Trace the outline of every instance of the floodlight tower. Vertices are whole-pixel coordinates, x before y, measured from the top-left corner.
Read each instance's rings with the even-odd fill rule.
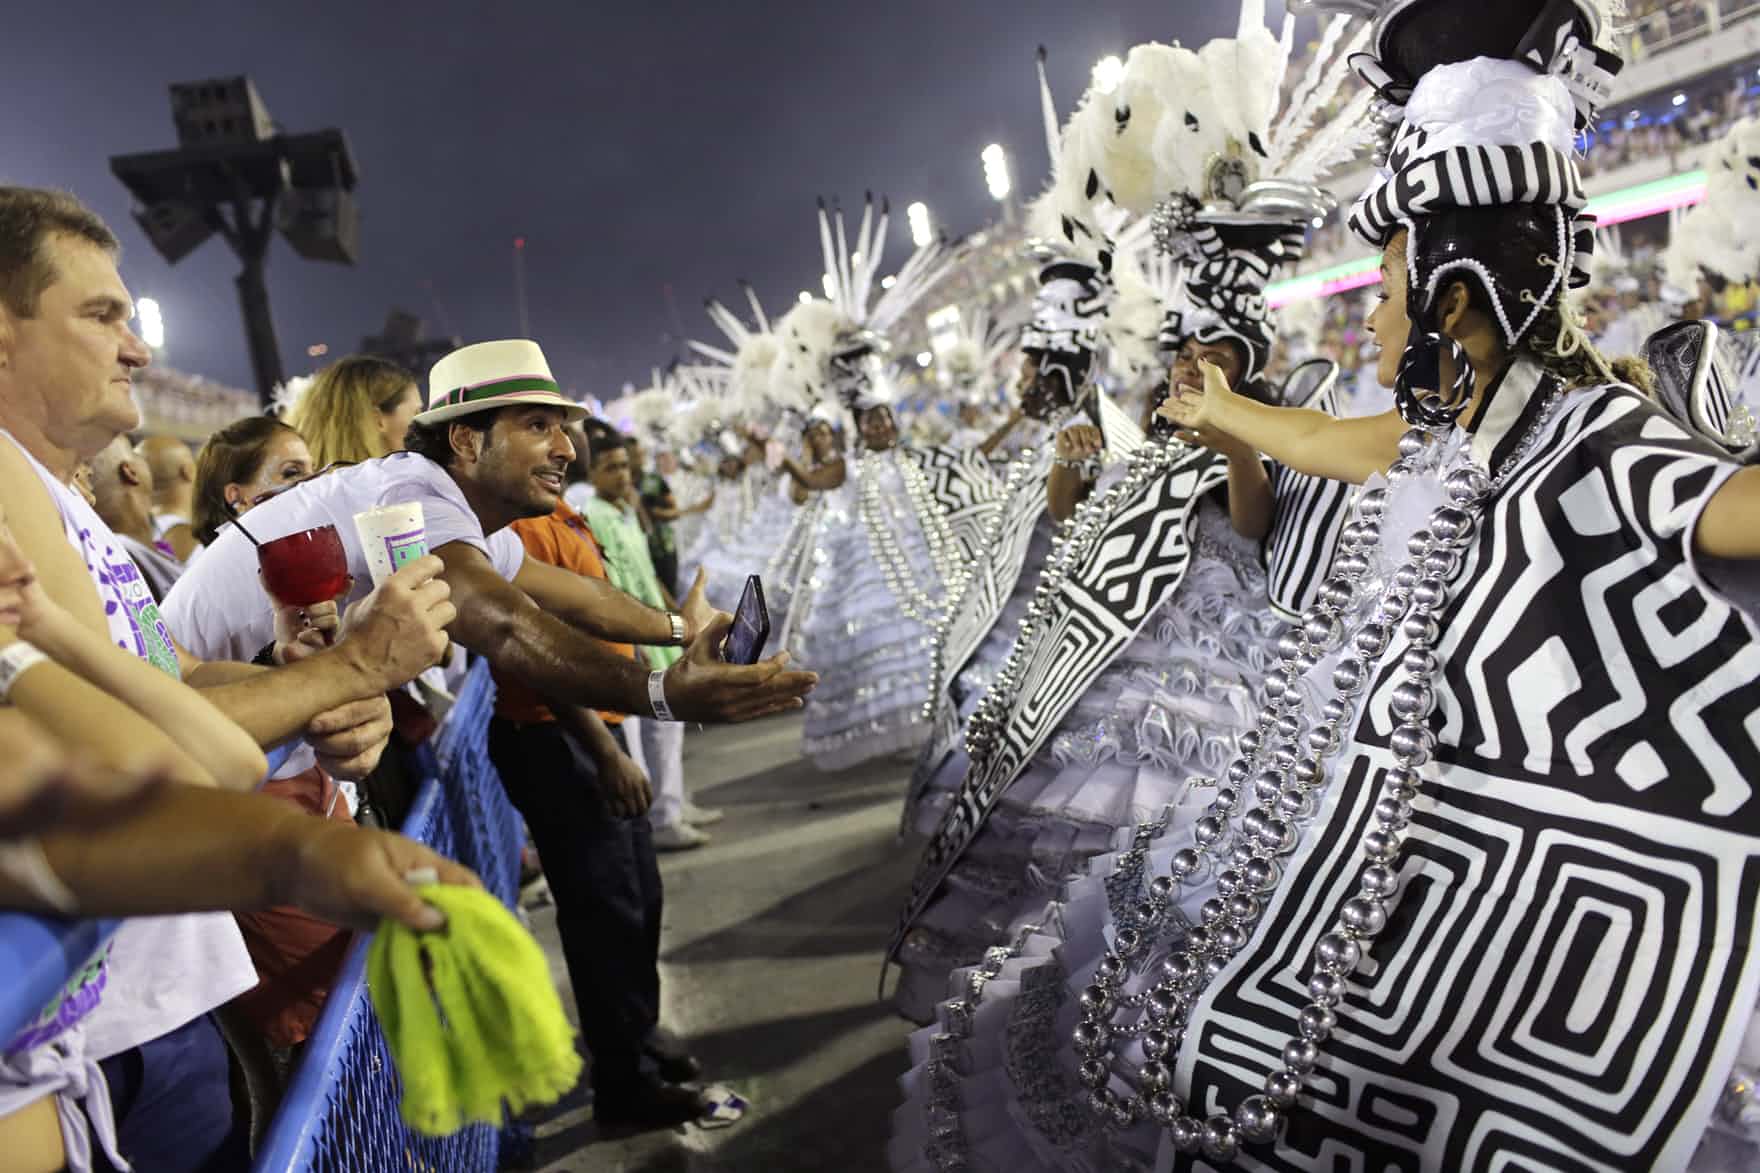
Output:
[[[268,247],[277,230],[302,258],[354,264],[358,238],[358,211],[353,193],[359,176],[346,138],[340,128],[287,136],[275,126],[250,79],[240,76],[170,85],[171,105],[180,143],[178,149],[112,157],[111,170],[135,199],[133,216],[165,261],[176,264],[218,231],[244,266],[236,281],[258,393],[265,407],[283,376],[265,278]]]

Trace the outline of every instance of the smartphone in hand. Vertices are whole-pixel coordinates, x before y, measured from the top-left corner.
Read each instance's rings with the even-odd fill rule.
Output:
[[[752,665],[760,659],[772,630],[759,575],[751,575],[748,579],[738,607],[734,615],[733,627],[723,645],[723,658],[726,662],[741,665]]]

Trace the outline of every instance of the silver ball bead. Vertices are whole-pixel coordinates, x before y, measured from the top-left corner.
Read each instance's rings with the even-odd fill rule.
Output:
[[[1264,1085],[1265,1094],[1275,1104],[1286,1109],[1294,1105],[1303,1087],[1303,1082],[1299,1075],[1289,1071],[1276,1071],[1267,1076]]]
[[[1164,1063],[1152,1060],[1143,1064],[1138,1070],[1144,1089],[1151,1092],[1158,1091],[1166,1087],[1171,1081],[1171,1072]]]
[[[1314,787],[1324,778],[1324,771],[1318,759],[1310,756],[1305,756],[1294,762],[1290,768],[1290,775],[1293,782],[1304,787]]]
[[[1471,515],[1455,507],[1444,507],[1436,511],[1431,517],[1430,528],[1438,541],[1446,545],[1460,547],[1470,543],[1476,529],[1476,523]]]
[[[1378,899],[1389,899],[1398,891],[1399,877],[1397,872],[1386,864],[1372,863],[1365,866],[1359,877],[1359,888],[1365,895]]]
[[[1275,1104],[1266,1095],[1249,1096],[1239,1104],[1233,1114],[1242,1139],[1249,1143],[1265,1143],[1274,1139],[1282,1122],[1282,1114]]]
[[[1201,926],[1188,930],[1185,940],[1185,945],[1190,952],[1199,956],[1207,955],[1213,946],[1211,931]]]
[[[1346,979],[1341,975],[1317,970],[1309,980],[1308,991],[1312,1000],[1318,1004],[1335,1007],[1343,1000],[1347,987]]]
[[[1226,825],[1222,820],[1212,817],[1206,817],[1198,819],[1194,825],[1194,838],[1199,844],[1207,847],[1220,841],[1226,832]]]
[[[1464,508],[1477,506],[1490,491],[1491,485],[1488,475],[1476,467],[1468,465],[1457,469],[1444,478],[1443,485],[1445,493],[1453,504]]]
[[[1214,955],[1206,959],[1204,965],[1204,979],[1206,983],[1214,982],[1227,967],[1228,961],[1224,956]]]
[[[1360,579],[1370,568],[1369,560],[1361,554],[1353,551],[1340,554],[1334,561],[1334,571],[1349,580]]]
[[[1354,696],[1362,690],[1366,683],[1366,670],[1362,661],[1354,658],[1342,659],[1335,665],[1332,678],[1334,687],[1341,693],[1347,696]]]
[[[1397,836],[1379,828],[1364,835],[1362,842],[1363,853],[1372,862],[1390,863],[1398,857],[1400,842]]]
[[[1176,886],[1173,880],[1166,876],[1156,876],[1149,885],[1151,896],[1160,901],[1165,901],[1171,898],[1175,890]]]
[[[1108,1081],[1110,1075],[1108,1065],[1099,1059],[1086,1059],[1078,1066],[1078,1078],[1086,1086],[1092,1088],[1104,1087]]]
[[[1257,857],[1242,868],[1244,880],[1249,889],[1261,893],[1269,892],[1275,888],[1280,878],[1280,870],[1274,861]]]
[[[1401,590],[1410,591],[1420,577],[1420,572],[1417,566],[1410,563],[1403,563],[1396,569],[1391,577],[1391,582],[1393,586]]]
[[[1237,1127],[1231,1117],[1219,1114],[1210,1117],[1203,1123],[1200,1146],[1205,1156],[1216,1161],[1231,1162],[1239,1155],[1240,1141]]]
[[[1211,898],[1203,903],[1200,908],[1200,917],[1203,924],[1208,927],[1214,928],[1217,924],[1225,920],[1228,914],[1225,901],[1220,898]]]
[[[1285,1067],[1301,1076],[1309,1072],[1317,1065],[1320,1050],[1315,1042],[1305,1039],[1292,1039],[1284,1045],[1281,1055]]]
[[[1413,588],[1412,597],[1414,606],[1425,611],[1436,611],[1446,602],[1447,596],[1446,586],[1440,578],[1425,577]]]
[[[1361,491],[1358,495],[1356,503],[1356,513],[1366,520],[1377,520],[1384,516],[1388,498],[1387,490],[1378,487]]]
[[[1238,868],[1230,867],[1220,871],[1217,876],[1216,885],[1218,892],[1224,897],[1229,897],[1239,890],[1243,881],[1242,873]]]
[[[1406,722],[1418,722],[1427,719],[1436,708],[1436,699],[1433,691],[1428,684],[1418,680],[1403,680],[1395,687],[1389,701],[1390,710],[1397,719]]]
[[[1325,972],[1347,975],[1355,971],[1361,961],[1362,954],[1361,947],[1355,940],[1341,933],[1334,932],[1322,935],[1315,944],[1315,967]]]
[[[1430,446],[1431,438],[1427,432],[1421,429],[1414,428],[1404,433],[1398,441],[1398,451],[1401,456],[1410,459],[1422,454]]]
[[[1183,1001],[1178,992],[1158,987],[1151,991],[1146,1000],[1149,1017],[1153,1022],[1164,1023],[1178,1015],[1183,1007]]]
[[[1408,674],[1422,679],[1435,675],[1439,667],[1437,657],[1429,647],[1415,646],[1407,649],[1402,658],[1402,669]]]
[[[1371,621],[1359,628],[1353,640],[1353,645],[1357,655],[1366,660],[1372,660],[1380,656],[1386,648],[1391,637],[1390,629],[1385,625]]]
[[[1436,620],[1436,616],[1419,611],[1416,615],[1408,615],[1402,626],[1407,639],[1420,646],[1432,646],[1441,635],[1441,625]]]
[[[1073,1042],[1078,1050],[1087,1054],[1095,1054],[1105,1049],[1111,1041],[1111,1032],[1104,1024],[1091,1020],[1084,1020],[1077,1025],[1073,1033]]]
[[[1304,624],[1303,635],[1311,647],[1330,652],[1342,638],[1342,627],[1335,614],[1315,615]],[[1286,674],[1286,691],[1297,686],[1297,681],[1292,674]]]
[[[1339,747],[1341,740],[1340,730],[1330,722],[1322,722],[1314,727],[1309,733],[1307,740],[1307,747],[1316,754],[1324,755],[1332,753]]]
[[[1112,1093],[1106,1088],[1100,1088],[1090,1092],[1087,1102],[1089,1110],[1095,1115],[1103,1117],[1110,1117],[1114,1101]]]
[[[1249,757],[1257,752],[1261,743],[1260,734],[1255,730],[1248,730],[1240,735],[1237,740],[1237,748],[1239,753]]]
[[[1409,803],[1402,802],[1388,795],[1377,800],[1374,809],[1374,817],[1381,826],[1391,831],[1404,829],[1409,824],[1412,811]]]
[[[1144,1034],[1141,1045],[1145,1056],[1150,1060],[1161,1060],[1169,1053],[1172,1043],[1170,1036],[1166,1032],[1152,1028]]]
[[[1238,926],[1224,922],[1213,930],[1214,947],[1219,957],[1212,960],[1233,956],[1246,944],[1247,934]]]
[[[1202,856],[1194,849],[1186,848],[1174,853],[1169,862],[1169,872],[1177,879],[1184,879],[1199,871],[1203,863]]]
[[[1231,762],[1227,772],[1227,778],[1230,783],[1238,786],[1246,782],[1253,774],[1253,766],[1249,758],[1254,751],[1243,749],[1243,753],[1248,756],[1237,758]],[[1256,750],[1258,735],[1254,733]]]
[[[1316,1042],[1324,1042],[1330,1037],[1337,1024],[1336,1013],[1329,1007],[1316,1004],[1309,1004],[1302,1009],[1298,1016],[1298,1031],[1303,1038]]]
[[[1340,910],[1340,922],[1346,930],[1360,937],[1373,937],[1385,929],[1387,916],[1385,908],[1380,902],[1358,896],[1347,900]]]
[[[1281,793],[1278,798],[1279,813],[1285,817],[1294,820],[1305,819],[1312,813],[1314,804],[1311,795],[1305,790],[1292,787]]]
[[[1435,746],[1435,737],[1431,730],[1424,726],[1400,725],[1394,729],[1389,742],[1391,751],[1398,762],[1410,768],[1425,765],[1430,759]]]
[[[1339,576],[1333,576],[1323,583],[1319,592],[1320,602],[1337,611],[1344,611],[1354,603],[1356,596],[1356,587],[1348,580]],[[1282,639],[1293,637],[1287,634],[1278,641],[1280,654],[1283,646]]]
[[[1181,1116],[1168,1127],[1168,1135],[1171,1142],[1178,1151],[1186,1153],[1195,1152],[1200,1146],[1203,1136],[1203,1125],[1193,1117]]]
[[[1251,895],[1237,893],[1226,898],[1225,903],[1228,917],[1236,922],[1250,922],[1257,918],[1261,910],[1260,902]]]
[[[1280,818],[1267,818],[1260,834],[1260,842],[1270,851],[1280,854],[1294,846],[1295,834],[1287,821]]]
[[[1429,529],[1419,529],[1408,539],[1407,550],[1412,559],[1423,559],[1436,549],[1436,537]]]
[[[1387,591],[1377,605],[1375,612],[1376,621],[1391,627],[1400,623],[1411,609],[1412,599],[1410,592],[1395,588]]]
[[[1286,713],[1278,719],[1274,730],[1281,740],[1293,740],[1301,734],[1302,724],[1298,717]]]
[[[1423,557],[1422,570],[1425,575],[1445,580],[1452,576],[1459,567],[1461,559],[1458,552],[1446,549],[1433,551]]]
[[[1148,1097],[1148,1107],[1151,1116],[1164,1127],[1170,1126],[1185,1112],[1185,1106],[1179,1098],[1166,1091],[1158,1091]]]
[[[1102,959],[1097,968],[1097,976],[1104,984],[1115,985],[1127,974],[1127,969],[1122,960],[1116,954],[1108,953]]]
[[[1127,959],[1134,957],[1142,951],[1144,944],[1140,933],[1134,929],[1121,929],[1115,935],[1114,942],[1115,950],[1123,957]]]
[[[1114,1005],[1111,992],[1101,985],[1094,984],[1086,987],[1080,995],[1079,1002],[1083,1009],[1091,1015],[1105,1015]]]

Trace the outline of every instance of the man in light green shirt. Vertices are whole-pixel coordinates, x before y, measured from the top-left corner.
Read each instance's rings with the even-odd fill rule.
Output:
[[[653,563],[648,539],[635,503],[632,465],[624,436],[600,420],[588,420],[583,426],[590,495],[578,507],[602,547],[607,573],[613,585],[653,607],[673,608],[669,590],[662,584]],[[720,820],[721,812],[697,807],[685,796],[682,761],[683,725],[632,716],[626,724],[632,756],[648,772],[655,798],[649,813],[657,850],[680,850],[703,845],[709,838],[697,825]],[[682,655],[679,648],[643,646],[638,650],[653,670],[667,668]]]

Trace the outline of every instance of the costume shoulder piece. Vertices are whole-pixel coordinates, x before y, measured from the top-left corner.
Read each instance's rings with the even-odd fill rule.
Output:
[[[1307,475],[1276,462],[1269,462],[1274,508],[1270,532],[1264,544],[1269,598],[1274,611],[1293,622],[1312,604],[1330,572],[1349,513],[1354,485]],[[1337,363],[1320,357],[1299,365],[1287,378],[1277,400],[1284,405],[1305,407],[1339,416]]]

